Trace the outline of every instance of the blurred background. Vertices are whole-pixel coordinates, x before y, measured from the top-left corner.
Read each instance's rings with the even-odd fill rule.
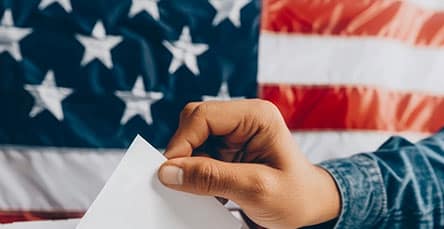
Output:
[[[416,141],[444,127],[444,1],[434,0],[150,0],[0,0],[0,223],[23,221],[80,217],[89,206],[123,155],[125,149],[136,135],[140,134],[161,151],[177,127],[179,113],[187,102],[198,101],[261,98],[271,101],[278,106],[302,151],[314,162],[375,150],[392,135],[401,135],[412,141]]]

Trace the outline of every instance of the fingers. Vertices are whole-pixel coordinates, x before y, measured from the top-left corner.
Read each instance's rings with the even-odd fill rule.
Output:
[[[245,126],[252,123],[252,120],[247,120],[246,116],[250,116],[252,112],[251,101],[245,100],[230,102],[217,102],[191,103],[186,106],[182,112],[178,129],[167,147],[165,155],[168,159],[188,156],[192,155],[192,151],[204,143],[207,139],[209,135],[223,136],[236,134],[242,136],[235,136],[238,142],[242,142],[253,135],[257,127],[253,125]],[[239,128],[245,128],[240,131]]]
[[[159,179],[165,185],[175,190],[187,192],[201,195],[216,196],[232,200],[240,204],[248,202],[256,202],[257,200],[268,196],[272,189],[277,187],[274,182],[277,181],[276,176],[277,172],[271,168],[262,165],[233,163],[227,163],[204,157],[185,157],[171,160],[162,165],[159,171]]]

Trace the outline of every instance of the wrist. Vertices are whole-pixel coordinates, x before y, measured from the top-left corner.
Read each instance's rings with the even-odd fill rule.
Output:
[[[318,166],[313,165],[312,167],[313,175],[308,182],[309,182],[309,191],[310,201],[308,211],[308,216],[307,221],[305,226],[315,225],[330,221],[338,217],[339,217],[341,209],[341,199],[339,190],[334,179],[329,172],[322,168]]]

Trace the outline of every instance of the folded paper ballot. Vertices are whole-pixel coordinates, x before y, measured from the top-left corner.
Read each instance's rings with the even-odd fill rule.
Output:
[[[240,229],[242,224],[235,218],[213,197],[203,197],[171,190],[163,186],[158,179],[157,174],[158,168],[166,159],[154,148],[145,141],[142,137],[138,136],[131,145],[120,164],[78,225],[76,229],[145,229],[149,228],[164,229]]]
[[[74,219],[72,220],[64,220],[46,221],[30,222],[16,223],[0,225],[0,229],[75,229],[75,228],[79,221],[78,219]]]

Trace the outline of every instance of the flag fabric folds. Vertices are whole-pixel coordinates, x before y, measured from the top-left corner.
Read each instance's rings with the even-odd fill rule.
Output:
[[[444,77],[444,5],[438,0],[423,1],[411,0],[338,0],[324,1],[302,0],[194,0],[183,1],[145,0],[0,0],[0,223],[16,221],[80,217],[91,203],[121,158],[124,150],[138,133],[159,149],[164,148],[177,125],[179,113],[185,104],[193,101],[226,100],[257,97],[271,101],[277,105],[304,153],[314,162],[374,150],[391,135],[401,135],[413,141],[429,135],[444,126]]]
[[[0,128],[0,222],[54,218],[66,218],[80,216],[88,207],[119,161],[124,150],[138,133],[158,148],[164,148],[177,125],[179,114],[184,105],[192,101],[239,98],[255,98],[257,94],[257,67],[260,14],[260,1],[255,0],[217,1],[111,0],[1,0],[0,8]]]

